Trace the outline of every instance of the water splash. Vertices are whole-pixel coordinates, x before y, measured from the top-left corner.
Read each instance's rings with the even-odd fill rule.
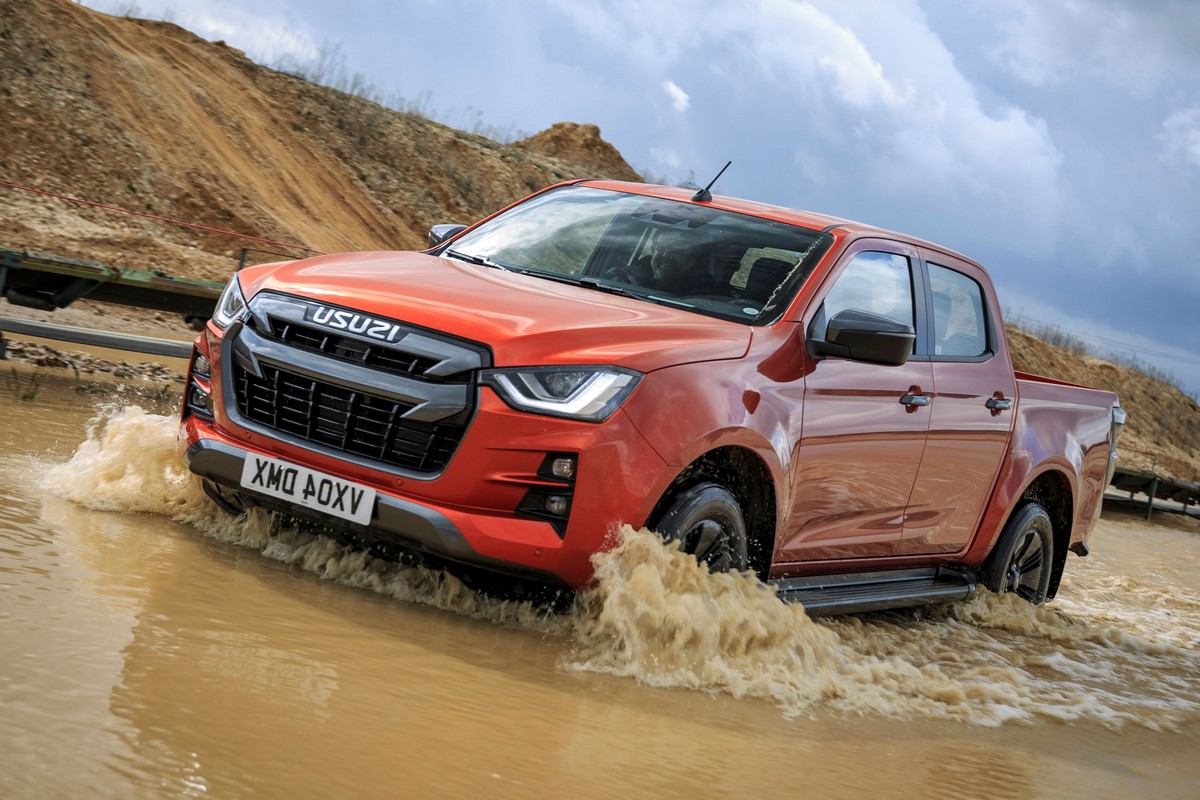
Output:
[[[213,539],[259,551],[269,558],[304,569],[325,579],[370,590],[408,602],[415,602],[474,617],[548,630],[565,630],[566,622],[546,610],[528,603],[498,600],[472,591],[452,575],[418,566],[403,565],[374,558],[368,553],[288,524],[281,516],[256,508],[237,518],[224,512],[204,493],[198,478],[187,470],[180,457],[176,440],[179,422],[176,417],[151,414],[137,406],[104,408],[89,424],[86,439],[67,462],[46,468],[41,487],[53,495],[96,510],[162,515],[192,526]]]
[[[1035,608],[1014,597],[981,593],[968,602],[918,611],[812,621],[800,606],[781,604],[772,589],[749,574],[709,574],[707,569],[648,531],[622,530],[613,549],[595,556],[597,583],[580,596],[570,614],[554,616],[540,607],[478,595],[451,576],[421,567],[397,565],[292,526],[259,509],[234,519],[215,507],[178,458],[175,419],[129,407],[109,410],[91,423],[86,438],[68,462],[48,468],[42,486],[52,494],[94,509],[164,515],[184,522],[217,540],[247,548],[337,582],[479,618],[538,629],[562,637],[568,646],[563,668],[627,676],[652,686],[684,688],[771,701],[789,715],[828,713],[959,720],[984,726],[1043,718],[1096,721],[1116,728],[1131,722],[1157,729],[1200,719],[1200,669],[1197,665],[1196,597],[1169,586],[1141,585],[1138,593],[1155,599],[1156,606],[1139,607],[1119,585],[1129,578],[1090,569],[1072,576],[1055,605]]]
[[[1066,613],[1052,606],[1034,607],[1014,596],[982,592],[969,601],[920,611],[810,620],[800,607],[781,604],[768,587],[749,574],[710,575],[703,566],[647,532],[625,529],[618,547],[596,557],[598,585],[584,595],[575,623],[579,651],[574,668],[630,676],[654,686],[682,687],[771,700],[791,715],[822,712],[950,719],[985,725],[1047,717],[1063,720],[1091,719],[1115,727],[1132,722],[1159,729],[1200,718],[1200,681],[1195,650]]]
[[[56,496],[98,510],[156,514],[190,519],[203,514],[211,504],[180,458],[174,446],[179,421],[171,416],[149,414],[138,405],[106,408],[89,422],[86,437],[68,461],[48,468],[42,482],[43,488]]]

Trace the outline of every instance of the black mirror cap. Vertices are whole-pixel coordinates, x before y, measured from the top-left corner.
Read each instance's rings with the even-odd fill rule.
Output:
[[[436,247],[466,229],[469,226],[460,224],[437,224],[432,226],[428,234],[428,244],[430,248]]]
[[[826,333],[826,340],[811,340],[811,353],[815,356],[831,356],[888,366],[899,366],[906,363],[912,351],[915,340],[915,332],[912,326],[882,315],[857,309],[845,309],[829,320]]]

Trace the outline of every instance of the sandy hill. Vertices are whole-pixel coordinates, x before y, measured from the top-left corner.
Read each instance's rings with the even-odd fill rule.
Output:
[[[1130,417],[1121,440],[1121,464],[1157,472],[1162,475],[1200,483],[1200,407],[1194,399],[1173,386],[1137,370],[1051,344],[1009,325],[1008,337],[1014,363],[1017,369],[1066,381],[1115,391]]]
[[[173,24],[107,16],[65,0],[0,0],[0,180],[284,242],[298,242],[323,252],[420,247],[431,223],[454,221],[469,222],[548,184],[576,176],[639,179],[595,126],[564,123],[520,143],[504,145],[253,64],[238,50],[203,40]],[[245,243],[99,210],[94,211],[1,188],[5,213],[0,223],[0,245],[86,256],[100,261],[222,279],[232,270],[229,256]]]
[[[224,43],[210,43],[172,24],[108,16],[64,0],[0,0],[0,180],[330,252],[421,247],[431,223],[470,222],[547,184],[574,177],[639,178],[594,125],[562,123],[520,142],[504,145],[257,65]],[[187,276],[224,280],[232,270],[243,241],[0,188],[0,246],[44,251]],[[1018,369],[1118,391],[1131,417],[1124,442],[1124,461],[1190,480],[1200,479],[1200,409],[1192,398],[1139,372],[1058,348],[1019,331],[1009,330]],[[84,305],[55,313],[60,321],[88,311]],[[127,327],[140,327],[143,321],[109,309]],[[254,253],[254,262],[276,257]]]

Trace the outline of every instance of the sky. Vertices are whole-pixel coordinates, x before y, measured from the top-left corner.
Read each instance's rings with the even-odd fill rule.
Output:
[[[706,184],[729,159],[733,162],[714,192],[831,214],[913,234],[967,254],[989,269],[1008,319],[1029,328],[1049,324],[1092,345],[1171,373],[1184,391],[1200,396],[1200,1],[1187,0],[550,0],[87,0],[82,4],[105,12],[173,21],[209,40],[223,40],[263,64],[320,74],[344,86],[355,77],[378,99],[505,141],[566,121],[595,124],[636,170],[658,182]]]

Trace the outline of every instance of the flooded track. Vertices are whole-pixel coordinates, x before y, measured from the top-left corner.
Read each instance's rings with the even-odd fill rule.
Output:
[[[144,398],[79,395],[70,384],[48,382],[31,402],[0,389],[0,798],[429,796],[576,797],[746,796],[1068,798],[1200,798],[1200,524],[1150,525],[1116,514],[1101,521],[1089,559],[1070,558],[1065,585],[1054,603],[1040,610],[990,595],[934,611],[813,621],[751,580],[705,574],[648,535],[628,531],[624,544],[600,563],[601,585],[562,616],[479,597],[438,573],[384,563],[260,516],[235,521],[215,509],[184,473],[175,453],[173,416]]]

